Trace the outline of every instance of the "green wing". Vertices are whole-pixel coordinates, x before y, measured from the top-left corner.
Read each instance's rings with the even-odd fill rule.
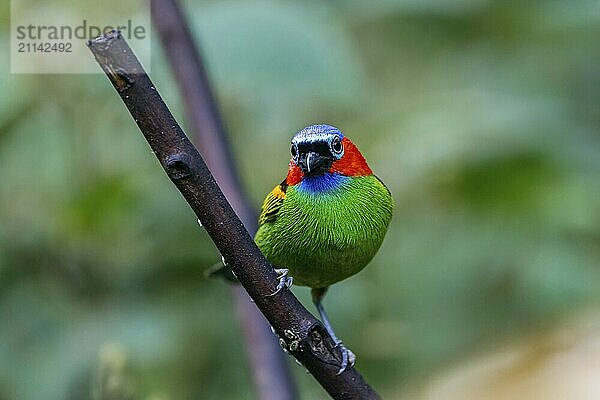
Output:
[[[259,227],[266,223],[270,223],[276,221],[277,215],[283,204],[286,196],[286,191],[288,186],[284,180],[281,184],[277,185],[267,196],[263,204],[261,209],[261,213],[259,217]]]

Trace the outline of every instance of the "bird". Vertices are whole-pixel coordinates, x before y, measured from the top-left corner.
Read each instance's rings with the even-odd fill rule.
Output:
[[[323,304],[323,297],[330,286],[360,272],[372,259],[382,244],[392,218],[394,203],[390,190],[372,171],[358,148],[336,127],[324,123],[305,127],[292,137],[290,151],[287,177],[269,193],[264,201],[259,218],[259,227],[254,238],[257,245],[268,261],[275,266],[278,277],[278,285],[273,295],[293,284],[311,288],[312,300],[328,333],[341,353],[339,375],[355,363],[356,357],[335,334]]]

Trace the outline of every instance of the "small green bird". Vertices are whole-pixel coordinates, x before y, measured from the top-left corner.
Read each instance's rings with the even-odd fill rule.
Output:
[[[313,301],[327,330],[341,351],[342,357],[339,374],[355,362],[355,356],[335,335],[322,304],[322,299],[329,286],[361,271],[372,259],[381,245],[391,220],[394,203],[390,192],[380,179],[375,176],[357,147],[337,128],[327,125],[313,125],[305,128],[295,135],[291,142],[291,156],[287,177],[265,199],[259,219],[259,228],[255,237],[257,245],[269,261],[279,268],[280,280],[276,293],[292,284],[292,277],[296,284],[311,287]]]

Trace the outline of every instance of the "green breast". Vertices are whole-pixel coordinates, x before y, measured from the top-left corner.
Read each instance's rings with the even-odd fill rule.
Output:
[[[256,242],[269,261],[279,268],[288,268],[295,284],[313,287],[326,287],[357,273],[364,268],[376,253],[383,240],[392,216],[393,200],[387,188],[374,176],[350,178],[335,189],[317,194],[301,190],[296,186],[288,187],[285,199],[274,221],[261,225],[255,237]]]

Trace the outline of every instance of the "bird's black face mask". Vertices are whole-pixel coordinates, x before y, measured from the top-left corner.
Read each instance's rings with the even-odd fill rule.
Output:
[[[335,158],[331,152],[329,144],[325,142],[316,141],[318,142],[300,143],[292,146],[292,155],[296,163],[301,169],[305,177],[312,177],[322,175],[326,173],[330,170]]]
[[[344,148],[341,137],[334,133],[320,133],[322,134],[307,135],[301,138],[295,137],[292,141],[291,153],[293,161],[298,165],[306,177],[313,177],[322,175],[330,171],[333,163],[343,157],[344,152]]]

